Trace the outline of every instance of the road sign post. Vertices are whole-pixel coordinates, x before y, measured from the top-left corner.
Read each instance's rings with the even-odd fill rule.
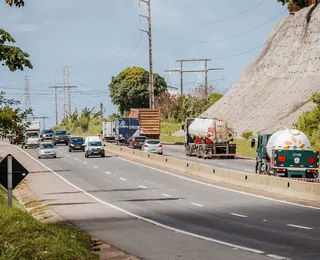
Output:
[[[7,181],[8,189],[7,187],[8,193],[8,206],[11,207],[12,207],[12,156],[8,156],[7,159]]]

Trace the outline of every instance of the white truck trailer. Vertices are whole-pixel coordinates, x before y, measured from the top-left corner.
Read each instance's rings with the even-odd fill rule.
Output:
[[[107,142],[114,142],[115,140],[115,122],[113,121],[106,121],[104,122],[103,123],[103,130],[102,132],[103,136],[103,140]]]

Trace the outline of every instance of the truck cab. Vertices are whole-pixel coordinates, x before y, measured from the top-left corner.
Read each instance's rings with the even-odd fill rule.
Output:
[[[270,168],[270,159],[267,153],[267,144],[272,134],[259,134],[257,138],[256,158],[256,165],[255,172],[260,174],[268,172],[268,171]],[[251,138],[251,147],[254,148],[255,146],[256,140],[255,138]]]

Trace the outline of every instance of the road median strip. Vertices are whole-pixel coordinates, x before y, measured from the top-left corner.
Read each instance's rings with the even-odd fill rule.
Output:
[[[239,186],[245,188],[250,188],[256,190],[267,192],[283,196],[288,196],[295,199],[303,200],[309,202],[320,202],[320,185],[317,183],[313,183],[303,182],[286,178],[235,171],[197,163],[160,155],[152,154],[132,149],[122,146],[117,146],[106,142],[106,152],[113,155],[116,155],[129,160],[160,169],[164,169],[170,172],[170,171],[175,170],[188,175],[201,177],[210,180],[221,183]]]

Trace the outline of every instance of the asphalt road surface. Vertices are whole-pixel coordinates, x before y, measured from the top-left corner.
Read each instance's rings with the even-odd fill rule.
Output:
[[[83,152],[75,152],[69,153],[66,146],[58,146],[58,159],[42,159],[41,162],[75,185],[91,194],[97,198],[138,216],[145,220],[159,223],[165,227],[186,232],[199,238],[199,243],[208,243],[208,241],[220,243],[229,243],[231,250],[242,247],[257,254],[253,259],[265,259],[260,257],[272,257],[276,259],[291,259],[304,260],[309,259],[320,260],[320,209],[302,206],[266,199],[197,182],[119,158],[111,156],[104,158],[85,158]],[[32,157],[37,158],[36,150],[26,150]],[[239,259],[246,259],[241,256],[241,250],[239,250]],[[206,254],[200,259],[210,259]]]
[[[243,172],[246,172],[255,173],[255,160],[253,159],[244,159],[246,158],[237,157],[234,159],[214,159],[216,158],[208,159],[198,158],[194,156],[190,157],[185,155],[185,151],[183,146],[173,145],[164,145],[164,155],[176,158],[176,159],[180,159],[199,163],[210,165],[221,168]]]

